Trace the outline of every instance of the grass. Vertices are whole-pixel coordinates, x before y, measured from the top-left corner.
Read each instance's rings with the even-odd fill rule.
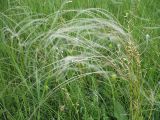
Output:
[[[159,91],[160,69],[160,35],[160,25],[160,15],[159,0],[122,0],[118,1],[114,0],[76,0],[70,1],[50,0],[46,1],[40,0],[7,0],[5,1],[0,1],[0,60],[0,119],[5,120],[80,120],[158,120],[160,117],[160,95]]]

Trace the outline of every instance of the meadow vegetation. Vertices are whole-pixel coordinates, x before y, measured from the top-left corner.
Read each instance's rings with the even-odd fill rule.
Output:
[[[0,3],[0,119],[5,120],[159,120],[160,118],[160,28],[160,0],[71,0],[1,0]]]

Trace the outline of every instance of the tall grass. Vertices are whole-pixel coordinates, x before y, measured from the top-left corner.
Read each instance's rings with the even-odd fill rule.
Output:
[[[1,119],[22,120],[43,120],[47,119],[68,120],[76,119],[93,120],[108,120],[112,119],[123,120],[134,120],[159,119],[159,85],[157,85],[159,77],[158,59],[159,53],[158,43],[155,47],[156,52],[148,52],[149,44],[154,44],[151,40],[150,35],[146,34],[146,40],[139,44],[136,32],[131,32],[134,28],[132,23],[136,24],[136,20],[132,19],[130,15],[134,15],[138,12],[136,7],[140,6],[141,1],[133,3],[132,12],[125,15],[125,21],[127,17],[128,24],[123,26],[117,18],[105,9],[98,8],[72,9],[73,7],[65,8],[75,2],[67,1],[54,3],[54,9],[51,3],[49,7],[43,7],[43,2],[31,1],[24,1],[18,0],[15,2],[12,1],[8,2],[8,9],[0,13],[1,28],[0,55],[0,108]],[[151,54],[157,56],[152,63],[152,58],[146,58],[145,54]],[[148,64],[154,64],[148,73],[146,73]],[[146,75],[152,77],[148,79],[157,79],[153,82],[147,81]],[[160,39],[157,35],[154,39]],[[111,1],[115,4],[116,1]],[[31,6],[33,3],[35,7]],[[136,16],[138,20],[140,18]]]

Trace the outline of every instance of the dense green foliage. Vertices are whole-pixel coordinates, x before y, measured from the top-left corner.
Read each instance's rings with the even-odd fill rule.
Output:
[[[0,120],[78,120],[159,120],[160,116],[160,0],[75,0],[71,1],[63,0],[0,0]]]

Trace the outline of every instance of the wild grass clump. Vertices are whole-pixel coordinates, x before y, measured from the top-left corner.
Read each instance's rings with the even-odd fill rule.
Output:
[[[148,118],[148,116],[144,116],[143,106],[144,108],[146,106],[142,102],[148,103],[147,97],[143,96],[143,94],[147,94],[145,91],[142,80],[141,56],[138,50],[138,46],[130,33],[118,23],[118,22],[110,13],[103,9],[93,8],[78,10],[73,9],[69,10],[63,10],[64,3],[61,8],[53,13],[48,15],[44,14],[35,14],[26,7],[17,6],[9,9],[2,13],[0,18],[2,23],[0,50],[1,50],[0,69],[1,88],[0,97],[1,111],[2,119],[27,119],[32,120],[36,119],[40,120],[47,119],[83,119],[87,120],[92,119],[110,119],[125,120],[129,119],[134,120],[142,120]],[[147,111],[150,115],[149,117],[152,116],[152,111]],[[65,18],[69,15],[68,19]],[[151,104],[155,102],[154,100]]]

